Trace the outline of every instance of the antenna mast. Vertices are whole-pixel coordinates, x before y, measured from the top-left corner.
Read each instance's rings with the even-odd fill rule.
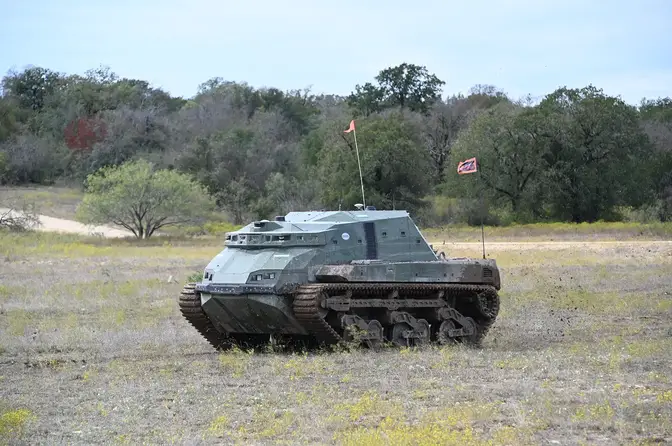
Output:
[[[475,173],[479,173],[482,180],[483,174],[480,165],[477,161],[476,156],[469,159],[458,163],[457,171],[458,175]],[[481,186],[480,207],[480,212],[481,234],[482,239],[483,259],[486,259],[485,243],[484,238],[484,227],[483,216],[485,211],[484,198],[484,194],[483,189]]]
[[[351,120],[349,128],[343,133],[353,132],[355,146],[358,164],[360,180],[361,187],[362,197],[364,208],[366,208],[366,204],[364,190],[363,179],[360,159],[358,149],[355,126],[355,121]]]

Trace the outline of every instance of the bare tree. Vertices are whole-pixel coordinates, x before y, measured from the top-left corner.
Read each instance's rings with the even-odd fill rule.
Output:
[[[467,126],[468,120],[468,110],[465,103],[458,102],[449,106],[442,102],[436,104],[432,109],[430,113],[429,119],[425,120],[423,135],[427,149],[433,162],[436,177],[435,180],[436,184],[444,182],[446,165],[450,157],[452,147],[455,142],[460,131]]]

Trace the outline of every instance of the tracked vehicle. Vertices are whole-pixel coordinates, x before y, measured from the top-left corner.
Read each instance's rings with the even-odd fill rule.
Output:
[[[250,348],[267,343],[270,338],[330,345],[353,340],[374,347],[387,343],[403,346],[415,346],[432,343],[464,342],[479,345],[496,319],[499,309],[500,274],[495,261],[490,259],[447,258],[430,246],[406,211],[377,210],[359,205],[355,211],[294,212],[268,220],[255,221],[237,231],[225,234],[225,247],[206,267],[200,282],[186,284],[178,301],[183,316],[217,350],[237,345]]]

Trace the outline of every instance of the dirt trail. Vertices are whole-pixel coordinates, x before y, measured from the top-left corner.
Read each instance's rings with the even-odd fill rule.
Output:
[[[57,218],[44,215],[38,215],[40,224],[32,229],[40,231],[72,233],[83,235],[100,235],[109,238],[119,238],[133,236],[133,234],[129,231],[102,225],[98,226],[86,225],[73,220]],[[0,213],[5,213],[10,210],[5,208],[0,208]],[[14,211],[14,214],[21,215]]]

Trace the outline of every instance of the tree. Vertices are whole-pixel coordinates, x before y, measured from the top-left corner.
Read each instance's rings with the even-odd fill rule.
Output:
[[[637,110],[619,98],[605,95],[601,89],[590,85],[581,89],[560,88],[547,96],[537,107],[544,117],[543,128],[537,133],[546,143],[543,155],[548,166],[545,183],[547,200],[551,205],[550,214],[557,219],[575,222],[589,222],[613,217],[613,207],[619,205],[641,206],[651,194],[653,186],[651,165],[647,163],[652,153],[649,139],[642,129]]]
[[[432,106],[440,97],[441,86],[446,84],[435,75],[429,73],[426,67],[413,64],[403,63],[397,66],[384,69],[376,76],[377,86],[367,83],[364,87],[356,86],[356,93],[352,93],[348,98],[348,104],[360,114],[369,115],[387,108],[399,108],[426,114]]]
[[[449,104],[441,102],[437,102],[432,108],[428,116],[421,116],[421,123],[423,139],[432,161],[435,175],[434,180],[434,184],[440,184],[444,182],[446,168],[449,161],[452,149],[461,131],[467,127],[469,122],[469,111],[466,107],[466,102],[457,102]]]
[[[374,78],[353,88],[351,95],[314,94],[308,89],[280,89],[272,86],[254,87],[245,82],[215,77],[201,84],[197,93],[184,101],[141,79],[123,78],[104,65],[75,75],[38,67],[8,72],[0,84],[0,184],[71,182],[81,183],[99,168],[117,166],[134,159],[148,160],[157,169],[175,170],[196,179],[215,200],[215,205],[239,224],[251,218],[266,217],[292,209],[346,208],[362,200],[352,134],[342,134],[349,121],[355,118],[365,184],[366,202],[381,208],[404,208],[424,211],[428,221],[439,222],[434,216],[451,214],[462,221],[479,217],[474,206],[483,195],[494,219],[586,221],[619,217],[619,208],[629,207],[638,218],[672,219],[672,102],[671,98],[645,99],[634,108],[592,86],[581,89],[558,89],[539,104],[531,99],[512,100],[498,87],[487,83],[477,84],[465,92],[441,97],[442,80],[419,64],[403,63],[380,70]],[[454,162],[476,155],[483,170],[476,175],[457,177]]]
[[[521,110],[506,104],[502,104],[482,113],[459,138],[453,149],[451,165],[455,166],[461,160],[476,157],[479,165],[479,172],[466,178],[453,176],[452,182],[458,190],[463,189],[462,195],[480,195],[481,189],[496,201],[506,201],[516,217],[520,217],[523,210],[538,211],[539,203],[533,196],[537,185],[535,181],[540,177],[545,166],[540,156],[542,147],[534,137],[535,133],[536,118],[534,110]]]
[[[50,184],[58,177],[63,174],[63,170],[67,160],[66,155],[68,151],[64,145],[59,144],[55,141],[26,132],[22,133],[0,145],[0,157],[3,161],[4,169],[2,181],[11,184],[31,183],[44,184]]]
[[[398,106],[402,109],[406,107],[412,111],[426,113],[436,100],[439,99],[440,87],[446,83],[433,74],[429,73],[426,67],[412,64],[403,63],[400,65],[382,70],[376,78],[385,94],[383,102],[388,104],[388,106]]]
[[[158,229],[170,225],[193,222],[204,216],[214,208],[214,203],[211,197],[203,187],[193,180],[188,175],[169,170],[158,170],[149,162],[142,160],[127,162],[120,166],[103,168],[87,177],[87,192],[77,213],[83,222],[98,224],[112,223],[128,229],[138,238],[146,239],[152,236]]]
[[[63,78],[61,74],[41,67],[29,67],[20,73],[12,72],[2,80],[2,87],[4,94],[18,99],[21,106],[32,111],[40,111],[44,107],[48,97],[54,93],[62,83]]]
[[[383,102],[385,97],[385,93],[383,89],[376,86],[368,82],[361,86],[356,84],[355,92],[350,94],[347,99],[347,103],[354,111],[356,116],[369,116],[372,114],[382,111],[384,107]]]
[[[657,167],[653,177],[659,179],[656,186],[655,195],[657,200],[658,216],[660,221],[672,221],[672,99],[667,97],[654,100],[643,100],[640,109],[640,114],[645,131],[655,148],[654,156],[649,163]]]
[[[492,85],[476,84],[469,89],[469,94],[465,99],[471,108],[478,109],[488,109],[502,102],[511,102],[504,92]]]
[[[305,179],[302,185],[298,179],[284,175],[278,171],[270,175],[266,183],[265,192],[262,197],[258,200],[256,207],[261,215],[267,218],[272,216],[271,213],[273,212],[279,215],[284,215],[292,211],[309,210],[312,203],[314,205],[315,194],[319,188],[304,187],[308,184],[309,179]],[[317,184],[317,179],[313,178]]]
[[[11,99],[0,97],[0,143],[6,140],[18,131],[18,126],[17,119],[18,109]]]
[[[640,107],[640,112],[644,120],[654,120],[660,122],[665,122],[669,123],[672,122],[672,98],[668,97],[660,98],[653,100],[642,100]]]
[[[391,112],[384,116],[369,117],[369,119],[357,121],[357,136],[367,205],[371,204],[380,209],[404,209],[414,212],[423,206],[422,198],[430,189],[430,162],[428,153],[423,149],[417,129],[398,112]],[[343,128],[334,130],[341,134],[329,142],[321,152],[318,171],[322,182],[321,193],[322,203],[332,208],[342,207],[347,209],[362,201],[355,147],[351,139],[341,139]]]

